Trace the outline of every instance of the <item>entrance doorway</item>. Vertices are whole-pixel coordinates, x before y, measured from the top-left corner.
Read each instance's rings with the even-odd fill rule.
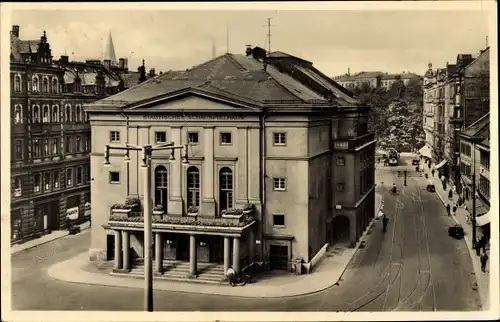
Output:
[[[106,258],[109,262],[109,260],[114,260],[115,239],[115,236],[113,235],[109,235],[108,233],[106,241],[107,245],[106,250]]]
[[[283,270],[287,270],[288,268],[288,246],[270,245],[270,268],[272,269]]]
[[[345,216],[344,215],[335,216],[332,222],[333,230],[333,242],[336,243],[340,243],[347,242],[349,241],[350,229],[350,223],[349,219]]]

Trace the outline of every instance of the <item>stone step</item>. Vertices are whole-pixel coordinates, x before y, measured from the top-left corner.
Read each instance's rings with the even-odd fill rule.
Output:
[[[185,275],[175,274],[171,274],[173,275],[168,275],[154,276],[154,279],[159,280],[164,280],[182,282],[207,283],[205,284],[224,284],[224,281],[222,279],[200,278],[201,277],[195,278],[190,278]],[[109,273],[114,276],[119,276],[136,278],[140,279],[144,278],[144,274],[133,273],[132,271],[128,273]]]

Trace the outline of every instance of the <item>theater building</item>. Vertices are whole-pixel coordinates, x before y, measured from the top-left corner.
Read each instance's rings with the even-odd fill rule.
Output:
[[[301,258],[307,264],[328,244],[354,245],[374,215],[374,134],[368,132],[367,121],[368,108],[359,104],[348,91],[313,67],[311,62],[280,52],[268,53],[257,46],[243,54],[225,54],[185,71],[164,73],[128,90],[85,106],[91,125],[91,195],[93,203],[90,260],[115,260],[116,269],[128,271],[140,265],[143,255],[143,223],[142,210],[144,187],[140,152],[111,150],[107,167],[103,165],[105,146],[154,145],[170,142],[188,145],[187,151],[153,151],[151,174],[151,192],[155,209],[153,217],[154,253],[157,272],[167,274],[169,260],[189,264],[189,273],[197,275],[207,263],[234,268],[237,272],[255,261],[263,262],[273,269],[291,270],[294,259]],[[188,164],[182,159],[186,153]]]

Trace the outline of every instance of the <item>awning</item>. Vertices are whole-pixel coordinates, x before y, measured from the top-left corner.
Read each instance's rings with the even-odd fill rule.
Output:
[[[479,216],[476,217],[476,224],[479,226],[483,226],[489,224],[491,220],[490,216],[490,212],[489,211],[483,215]]]
[[[421,148],[418,152],[424,157],[430,158],[432,157],[430,148],[427,146],[425,146]]]
[[[436,170],[440,169],[443,165],[447,163],[447,160],[442,160],[435,168]]]
[[[480,216],[489,212],[489,207],[485,204],[478,198],[476,196],[476,216]],[[467,200],[465,203],[465,204],[467,208],[468,212],[472,214],[472,208],[473,210],[472,204],[472,200]]]

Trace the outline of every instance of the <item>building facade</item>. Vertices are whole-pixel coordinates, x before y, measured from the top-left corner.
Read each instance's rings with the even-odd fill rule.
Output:
[[[368,85],[373,88],[385,88],[386,90],[390,89],[393,84],[399,81],[402,81],[404,85],[408,85],[409,81],[413,79],[421,79],[421,76],[410,72],[404,72],[400,74],[391,74],[375,71],[377,72],[361,72],[351,75],[349,71],[347,74],[334,77],[333,79],[342,86],[349,89],[362,86],[364,84]]]
[[[131,163],[123,163],[124,153],[110,152],[108,168],[102,166],[104,145],[186,143],[188,164],[183,166],[181,152],[157,151],[152,158],[152,176],[154,204],[163,206],[163,213],[152,219],[156,245],[154,257],[190,261],[190,272],[195,275],[198,262],[224,262],[225,270],[230,264],[237,271],[255,261],[262,261],[277,269],[291,269],[292,259],[299,257],[307,263],[328,243],[346,243],[354,245],[374,215],[374,134],[367,132],[367,107],[359,106],[350,93],[316,69],[309,62],[281,52],[266,54],[265,50],[257,47],[247,49],[246,55],[226,54],[182,72],[165,73],[127,91],[88,105],[92,132],[92,197],[93,203],[90,260],[115,259],[118,266],[129,270],[134,261],[143,257],[143,224],[140,206],[124,217],[118,210],[128,197],[142,202],[144,194],[143,176],[138,170],[138,155],[134,150],[130,152]]]
[[[483,145],[483,154],[479,149],[479,145],[483,142],[488,141],[490,136],[489,121],[489,113],[488,113],[466,128],[460,135],[460,184],[462,188],[460,192],[466,204],[469,211],[472,212],[472,198],[476,198],[476,215],[479,216],[489,211],[489,160],[485,159],[490,153],[485,153]],[[475,192],[473,188],[473,180],[475,180]],[[488,168],[485,175],[485,164]],[[478,192],[482,189],[482,193]]]
[[[20,27],[15,25],[11,32],[11,144],[11,242],[19,243],[65,227],[67,216],[79,223],[89,218],[90,190],[90,125],[82,105],[119,92],[124,89],[123,83],[118,74],[112,72],[99,63],[86,63],[70,62],[67,56],[62,56],[58,61],[53,59],[49,43],[45,31],[39,40],[20,40]]]
[[[436,164],[436,169],[451,182],[456,185],[459,192],[461,188],[460,172],[460,133],[467,127],[489,112],[489,48],[485,48],[475,59],[469,54],[459,54],[455,65],[447,64],[445,68],[432,69],[432,64],[429,64],[429,68],[424,77],[424,129],[426,137],[426,144],[430,149],[432,153],[431,157]]]

